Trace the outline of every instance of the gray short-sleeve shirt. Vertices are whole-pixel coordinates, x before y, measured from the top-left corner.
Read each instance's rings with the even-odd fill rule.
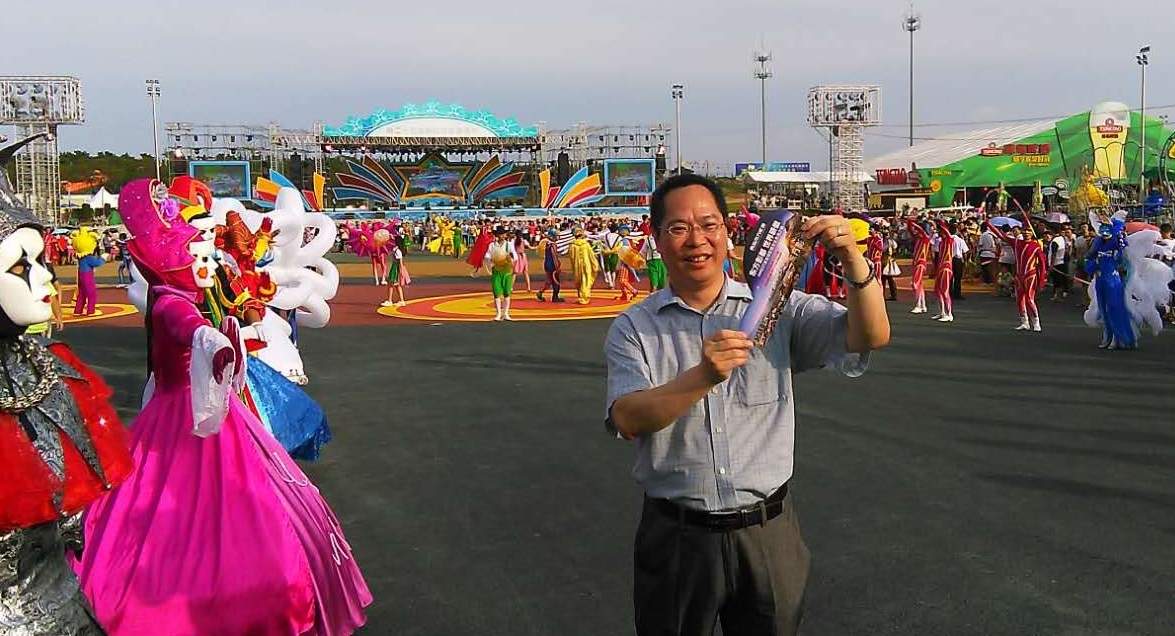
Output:
[[[847,375],[857,376],[865,371],[869,356],[846,353],[847,309],[823,297],[794,291],[772,337],[764,347],[755,349],[748,364],[736,370],[727,381],[716,386],[685,415],[661,431],[636,438],[637,455],[633,473],[649,497],[670,499],[691,508],[711,511],[724,510],[755,504],[786,482],[793,472],[794,414],[791,373],[833,365]],[[736,329],[752,297],[748,285],[727,279],[721,296],[706,313],[691,308],[666,287],[614,319],[605,342],[607,373],[606,422],[612,404],[623,395],[664,385],[684,371],[700,363],[703,340],[721,329]]]

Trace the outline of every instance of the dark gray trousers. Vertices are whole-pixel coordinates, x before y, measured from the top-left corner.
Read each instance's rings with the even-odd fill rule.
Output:
[[[724,636],[796,635],[802,616],[803,598],[810,565],[810,554],[803,541],[791,494],[787,495],[782,513],[765,524],[731,531],[717,531],[691,526],[669,516],[646,498],[635,541],[634,578],[635,627],[639,636],[711,636],[720,619]]]

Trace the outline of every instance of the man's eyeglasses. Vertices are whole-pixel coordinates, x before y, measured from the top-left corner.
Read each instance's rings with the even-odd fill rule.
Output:
[[[691,233],[692,230],[699,230],[704,236],[711,237],[716,237],[725,226],[721,223],[717,222],[709,222],[699,225],[690,224],[682,222],[677,223],[672,223],[665,227],[664,231],[674,238],[684,238]]]

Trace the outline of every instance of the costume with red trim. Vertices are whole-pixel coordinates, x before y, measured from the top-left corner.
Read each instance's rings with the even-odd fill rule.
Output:
[[[90,609],[67,562],[67,551],[82,548],[77,528],[82,508],[126,479],[133,467],[126,432],[109,400],[113,391],[64,344],[24,334],[30,320],[50,315],[47,291],[52,291],[51,275],[44,265],[44,237],[37,218],[13,196],[4,170],[9,157],[35,136],[0,150],[0,243],[5,262],[0,262],[0,483],[0,633],[27,636],[42,635],[87,636],[103,634]]]
[[[910,313],[923,313],[927,312],[926,305],[924,283],[925,274],[931,250],[931,237],[924,228],[914,220],[906,219],[907,227],[913,240],[912,259],[912,276],[911,283],[915,301],[915,305]]]
[[[950,295],[950,290],[954,273],[953,268],[954,238],[947,223],[941,220],[935,222],[938,241],[937,252],[935,256],[935,293],[939,302],[940,313],[934,318],[942,322],[953,322],[953,304]]]
[[[1018,239],[1010,236],[989,222],[987,226],[998,239],[1012,246],[1016,258],[1015,273],[1016,297],[1020,320],[1017,330],[1026,330],[1041,331],[1040,320],[1035,297],[1044,286],[1048,267],[1045,253],[1039,242],[1034,239]]]

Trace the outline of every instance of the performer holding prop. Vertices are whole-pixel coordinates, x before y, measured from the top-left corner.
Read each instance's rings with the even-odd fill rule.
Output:
[[[1047,272],[1047,262],[1042,248],[1037,240],[1016,238],[1007,234],[989,221],[986,227],[1001,241],[1011,246],[1015,255],[1015,286],[1020,322],[1016,330],[1031,330],[1035,332],[1041,332],[1040,319],[1035,297],[1043,287]]]
[[[211,255],[214,246],[178,216],[165,217],[159,204],[167,195],[161,184],[143,179],[129,182],[121,188],[119,210],[133,236],[128,246],[139,270],[150,283],[146,320],[150,370],[155,374],[155,388],[132,427],[132,451],[136,468],[123,487],[102,497],[87,510],[84,524],[87,547],[76,567],[82,587],[110,636],[150,634],[193,636],[212,634],[349,634],[363,624],[371,596],[335,516],[313,484],[236,395],[245,382],[245,349],[237,320],[228,315],[217,329],[201,316],[197,303],[201,292],[213,286],[216,264]]]

